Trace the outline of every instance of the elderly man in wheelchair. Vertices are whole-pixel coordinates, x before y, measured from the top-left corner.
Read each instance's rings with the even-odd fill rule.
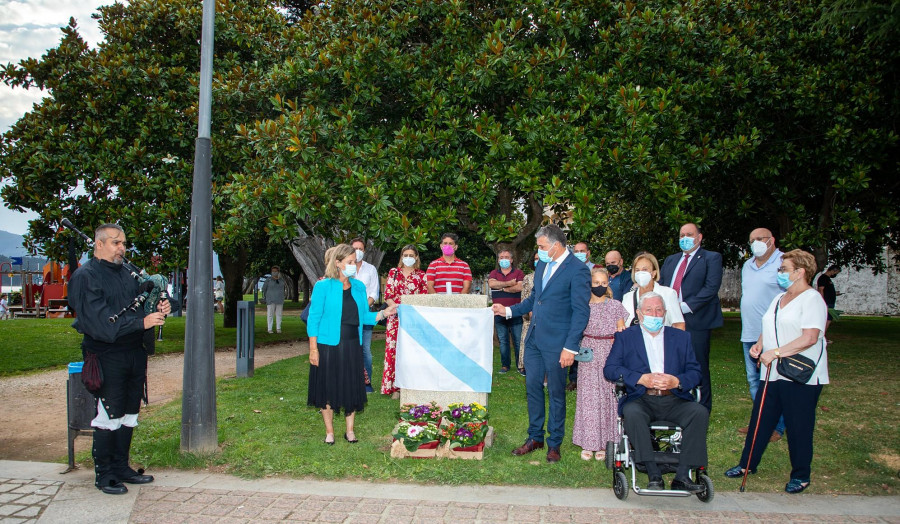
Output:
[[[706,439],[709,419],[709,411],[695,400],[691,392],[701,381],[701,368],[694,354],[689,333],[663,325],[666,311],[663,297],[651,291],[641,296],[637,313],[641,323],[617,334],[604,368],[604,374],[607,380],[624,382],[624,392],[619,397],[620,428],[625,430],[619,443],[610,442],[607,448],[607,465],[614,470],[614,491],[621,500],[628,496],[628,484],[622,469],[633,465],[647,473],[649,480],[647,488],[642,490],[635,485],[636,475],[632,469],[632,482],[636,493],[643,495],[689,496],[694,494],[707,503],[713,496],[712,484],[705,472],[707,461]],[[666,490],[662,475],[674,471],[671,490]]]

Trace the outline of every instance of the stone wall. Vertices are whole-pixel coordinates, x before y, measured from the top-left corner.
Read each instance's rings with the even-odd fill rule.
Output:
[[[841,294],[837,299],[836,307],[846,314],[857,315],[900,315],[900,269],[891,264],[886,272],[874,275],[870,267],[857,270],[845,267],[834,279],[835,289]],[[726,310],[739,307],[741,290],[741,276],[740,268],[727,268],[724,273],[719,295],[723,306]],[[894,257],[894,252],[886,249],[883,256],[886,263]]]

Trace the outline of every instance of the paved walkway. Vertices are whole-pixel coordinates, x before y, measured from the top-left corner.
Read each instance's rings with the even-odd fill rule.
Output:
[[[204,472],[153,471],[157,481],[146,486],[130,486],[127,496],[105,496],[94,488],[92,471],[78,470],[61,476],[62,464],[32,462],[0,461],[0,523],[32,522],[69,524],[86,523],[246,523],[259,521],[385,523],[552,522],[645,522],[650,523],[703,522],[884,522],[900,524],[900,497],[881,497],[718,493],[709,505],[692,498],[640,497],[632,493],[625,502],[616,499],[610,489],[560,489],[495,486],[441,486],[351,481],[341,482],[271,478],[251,480]]]

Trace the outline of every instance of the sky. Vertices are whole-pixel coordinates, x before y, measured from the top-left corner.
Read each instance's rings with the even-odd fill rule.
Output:
[[[81,36],[93,47],[100,41],[101,34],[95,20],[90,16],[99,6],[112,4],[114,0],[34,0],[18,1],[0,0],[0,64],[16,63],[28,57],[40,58],[49,49],[57,45],[62,35],[60,28],[66,26],[70,17],[75,17]],[[43,97],[43,93],[38,90],[12,89],[0,83],[0,133],[5,132]],[[37,217],[33,212],[20,213],[8,209],[0,196],[0,230],[22,235],[27,232],[28,220]]]

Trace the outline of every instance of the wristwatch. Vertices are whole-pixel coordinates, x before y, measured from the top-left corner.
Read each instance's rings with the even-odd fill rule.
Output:
[[[778,359],[780,359],[780,352],[777,348],[775,351],[775,357]]]

